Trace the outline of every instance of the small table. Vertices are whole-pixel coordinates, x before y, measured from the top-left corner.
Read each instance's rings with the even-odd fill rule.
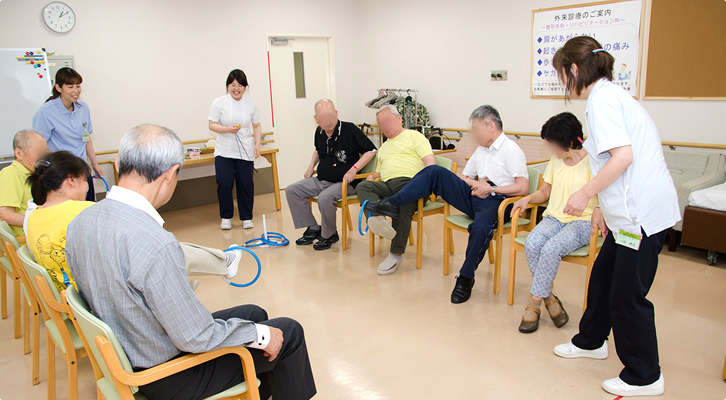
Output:
[[[280,190],[278,174],[278,168],[276,160],[276,154],[280,150],[276,148],[262,148],[259,154],[270,162],[272,169],[274,192],[277,211],[281,211],[281,205]],[[214,156],[212,152],[208,154],[203,154],[189,159],[185,159],[184,164],[185,166],[192,165],[197,165],[214,164]]]

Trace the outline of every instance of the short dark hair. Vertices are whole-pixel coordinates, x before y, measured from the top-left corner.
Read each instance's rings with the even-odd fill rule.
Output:
[[[613,75],[614,57],[602,48],[599,42],[592,37],[584,36],[579,36],[568,40],[563,47],[558,50],[553,57],[552,64],[563,82],[566,80],[566,98],[569,98],[569,93],[574,93],[578,95],[587,87],[591,84],[603,78],[612,81]],[[576,78],[570,69],[573,64],[577,65],[578,76]]]
[[[565,150],[572,149],[581,149],[583,137],[582,125],[575,115],[569,112],[564,112],[551,117],[543,126],[541,132],[541,138],[551,143],[557,144]]]
[[[226,83],[225,90],[232,82],[237,81],[241,85],[248,88],[248,82],[246,74],[242,70],[238,69],[233,69],[229,74],[227,78]]]
[[[64,181],[69,178],[82,178],[86,180],[91,177],[90,167],[84,160],[67,151],[58,151],[48,155],[39,161],[34,171],[26,180],[30,185],[34,203],[41,205],[46,202],[48,193],[60,189]]]

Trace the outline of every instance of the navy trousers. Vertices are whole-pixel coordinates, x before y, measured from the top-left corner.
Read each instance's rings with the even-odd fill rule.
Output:
[[[254,166],[254,162],[245,160],[229,158],[218,156],[215,159],[215,167],[217,187],[217,193],[219,204],[220,217],[224,219],[232,219],[234,215],[234,211],[233,194],[232,190],[236,183],[237,202],[240,220],[250,220],[253,218],[254,192],[254,183],[253,178]]]
[[[612,330],[618,355],[624,367],[619,376],[625,382],[631,385],[649,385],[659,379],[660,371],[654,311],[654,305],[646,298],[656,275],[659,255],[664,245],[669,229],[648,236],[643,231],[639,251],[616,244],[613,233],[609,233],[592,268],[587,299],[587,308],[580,321],[579,332],[572,340],[573,344],[579,348],[591,350],[601,347]]]
[[[448,203],[474,220],[468,227],[469,236],[466,252],[466,258],[459,274],[466,278],[474,278],[475,272],[483,258],[488,248],[493,235],[493,231],[498,221],[498,208],[505,196],[489,196],[483,199],[472,195],[470,186],[451,171],[438,165],[433,165],[425,168],[413,177],[397,194],[402,204],[407,204],[433,194],[441,197]],[[508,211],[504,215],[509,218]]]
[[[86,201],[96,202],[94,182],[92,176],[88,178],[88,183],[89,187],[88,191],[86,195]]]

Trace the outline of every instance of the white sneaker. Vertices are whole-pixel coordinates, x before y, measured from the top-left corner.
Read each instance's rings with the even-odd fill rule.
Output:
[[[389,254],[383,261],[379,266],[377,273],[380,275],[387,275],[396,272],[398,266],[402,261],[401,257],[396,258]]]
[[[234,250],[229,250],[225,251],[226,260],[228,273],[225,277],[227,279],[231,279],[235,277],[238,271],[238,267],[242,256],[242,250],[236,249]],[[240,247],[236,244],[233,244],[229,247]]]
[[[581,358],[604,359],[608,358],[608,348],[606,340],[600,348],[593,350],[587,350],[581,349],[576,346],[571,341],[567,343],[555,346],[554,353],[558,356],[565,358]]]
[[[243,223],[243,229],[250,229],[254,228],[254,224],[253,224],[252,220],[244,220]]]
[[[392,240],[396,236],[396,232],[394,228],[389,224],[387,220],[381,218],[375,217],[371,217],[368,221],[368,225],[371,231],[376,235],[381,236],[387,239]]]
[[[617,396],[621,396],[625,397],[630,396],[656,396],[664,394],[664,378],[661,372],[659,379],[655,382],[649,385],[639,386],[627,384],[618,377],[611,379],[605,380],[602,384],[603,389],[608,392]]]
[[[222,219],[221,224],[220,226],[222,230],[228,230],[232,229],[232,226],[231,219]]]

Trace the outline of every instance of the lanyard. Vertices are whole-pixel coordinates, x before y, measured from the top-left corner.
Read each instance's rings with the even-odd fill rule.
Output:
[[[326,146],[327,154],[330,155],[333,150],[334,146],[341,134],[342,122],[338,122],[338,134],[336,135],[332,145],[331,147],[330,143],[330,139],[333,137],[327,137],[326,140]],[[321,130],[324,134],[324,131],[321,127]]]

